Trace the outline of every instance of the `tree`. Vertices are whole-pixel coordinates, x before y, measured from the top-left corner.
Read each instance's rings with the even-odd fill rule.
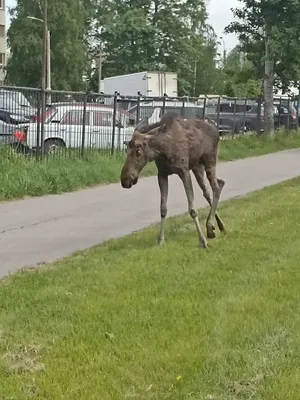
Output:
[[[96,0],[95,10],[96,8],[93,42],[98,44],[91,47],[94,57],[100,52],[100,44],[106,54],[106,59],[103,65],[103,77],[136,72],[144,70],[177,72],[179,84],[179,93],[183,95],[197,95],[202,88],[205,81],[200,78],[204,71],[213,75],[215,64],[214,60],[216,51],[215,36],[212,40],[208,33],[206,6],[204,0]],[[96,79],[92,77],[90,81],[96,83]],[[215,80],[211,76],[210,81]]]
[[[223,72],[224,72],[225,79],[226,83],[225,88],[225,94],[229,96],[255,98],[261,97],[262,93],[262,81],[257,70],[255,66],[242,51],[240,45],[237,45],[229,54],[227,57]]]
[[[87,51],[86,37],[89,25],[90,10],[88,1],[80,0],[51,0],[48,4],[48,27],[51,33],[51,49],[52,85],[53,89],[78,90],[84,87],[83,77],[86,67],[86,55]],[[12,20],[7,35],[11,54],[6,68],[7,76],[6,81],[10,84],[31,87],[40,87],[41,83],[42,57],[42,39],[43,27],[41,23],[28,19],[27,16],[32,16],[43,19],[42,8],[39,0],[18,0],[16,6],[10,10]]]
[[[233,13],[239,20],[232,23],[225,29],[227,33],[233,32],[237,33],[240,41],[248,55],[250,60],[256,61],[259,70],[261,65],[262,61],[264,65],[263,81],[264,79],[265,123],[265,135],[274,135],[273,96],[273,88],[275,83],[280,84],[284,87],[299,79],[300,51],[299,36],[300,38],[300,22],[299,18],[300,8],[300,0],[238,0],[244,4],[239,8],[232,9]]]

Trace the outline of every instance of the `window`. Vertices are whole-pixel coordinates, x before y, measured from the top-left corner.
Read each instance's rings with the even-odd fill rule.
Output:
[[[224,103],[222,104],[221,102],[220,107],[220,112],[229,113],[233,112],[232,108],[230,103]]]
[[[0,37],[3,38],[5,37],[5,26],[0,24]]]
[[[0,9],[4,9],[5,8],[4,5],[4,0],[0,0]]]
[[[178,111],[178,114],[185,118],[202,118],[204,110],[203,108],[197,107],[180,107]]]
[[[0,109],[9,110],[12,112],[19,109],[19,105],[13,99],[8,96],[6,96],[0,95]]]
[[[101,111],[95,112],[94,110],[93,115],[93,124],[94,126],[98,126],[111,127],[113,123],[113,114],[109,112],[105,112]]]
[[[206,107],[205,114],[217,114],[217,107],[214,105],[209,105]]]
[[[71,111],[70,111],[65,114],[61,122],[61,124],[66,125],[83,125],[83,111],[75,110]],[[89,125],[90,123],[90,113],[86,111],[85,125]]]
[[[5,53],[0,53],[0,65],[5,65]]]

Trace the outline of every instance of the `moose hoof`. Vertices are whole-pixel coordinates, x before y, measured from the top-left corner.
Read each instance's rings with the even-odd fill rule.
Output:
[[[224,224],[222,223],[218,223],[218,227],[220,232],[225,233],[226,233],[226,229]]]
[[[224,225],[221,225],[219,228],[220,232],[224,234],[226,234],[227,230],[226,232],[226,229]]]
[[[208,226],[207,229],[207,236],[209,239],[213,239],[216,238],[215,227],[213,226]]]
[[[205,242],[200,242],[199,244],[200,248],[208,249],[206,248],[208,248],[208,244],[205,240]]]

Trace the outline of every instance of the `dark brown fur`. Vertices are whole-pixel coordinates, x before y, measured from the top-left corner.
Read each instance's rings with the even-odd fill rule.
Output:
[[[200,187],[211,208],[207,221],[207,234],[210,239],[215,237],[213,220],[216,216],[219,229],[225,231],[224,225],[216,211],[221,192],[225,182],[216,178],[216,170],[219,136],[218,130],[214,124],[200,119],[191,119],[185,120],[171,113],[166,113],[159,122],[149,125],[146,119],[138,124],[127,148],[127,157],[121,173],[121,183],[124,188],[130,188],[137,183],[139,174],[147,162],[155,161],[158,169],[158,181],[161,193],[161,230],[158,242],[164,242],[164,221],[167,214],[168,176],[176,173],[182,180],[188,200],[188,207],[190,214],[195,221],[201,246],[208,247],[200,227],[197,213],[194,206],[194,197],[190,171],[192,170]],[[204,179],[205,172],[213,192],[213,197],[212,201]]]

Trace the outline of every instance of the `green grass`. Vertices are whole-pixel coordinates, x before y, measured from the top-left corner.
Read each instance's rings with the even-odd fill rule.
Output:
[[[159,247],[155,245],[158,228],[154,227],[75,255],[41,269],[15,275],[3,281],[0,287],[0,399],[105,400],[111,399],[170,400],[298,400],[300,391],[300,296],[300,260],[300,178],[256,193],[243,199],[223,203],[219,209],[229,231],[225,236],[219,234],[208,250],[198,249],[194,225],[187,215],[166,221],[166,246]]]
[[[51,158],[38,162],[34,159],[25,158],[23,155],[17,155],[10,150],[4,149],[0,153],[0,201],[21,198],[28,196],[39,196],[47,194],[54,194],[72,191],[101,184],[105,184],[119,181],[120,172],[125,159],[123,153],[117,155],[113,157],[96,152],[92,152],[81,159],[70,152],[66,158]],[[246,136],[238,138],[234,140],[225,140],[220,142],[219,161],[226,161],[260,155],[282,150],[300,147],[300,134],[294,134],[278,133],[274,139],[269,139]],[[148,164],[141,175],[145,176],[156,174],[156,168],[154,163]]]

